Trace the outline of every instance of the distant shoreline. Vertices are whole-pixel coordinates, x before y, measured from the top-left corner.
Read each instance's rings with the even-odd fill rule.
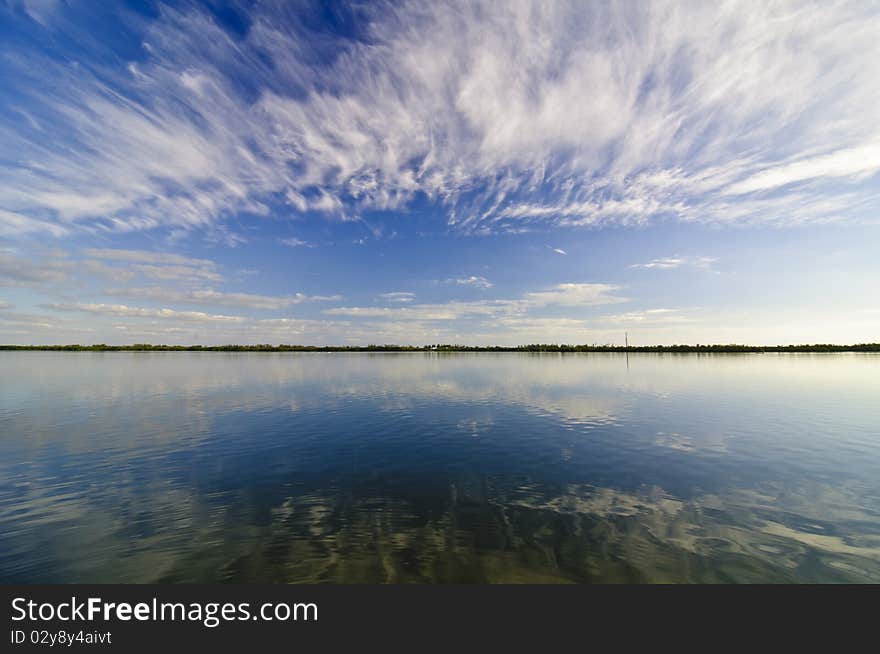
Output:
[[[570,353],[583,352],[651,353],[761,353],[784,352],[880,352],[880,342],[849,345],[821,344],[758,346],[730,344],[724,345],[703,345],[639,346],[542,344],[511,346],[428,345],[422,346],[390,345],[344,346],[276,345],[227,345],[209,346],[155,345],[149,344],[115,345],[98,344],[90,345],[0,345],[0,351],[131,352],[345,352],[531,352]]]

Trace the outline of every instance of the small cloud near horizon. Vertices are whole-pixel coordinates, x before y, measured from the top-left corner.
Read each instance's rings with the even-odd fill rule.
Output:
[[[645,263],[633,264],[628,267],[638,269],[649,269],[668,270],[689,267],[707,269],[711,267],[714,263],[718,261],[717,257],[700,256],[696,257],[691,257],[674,255],[670,257],[657,258]]]
[[[493,283],[483,276],[472,275],[464,278],[452,278],[445,280],[445,284],[453,284],[461,286],[467,286],[484,290],[494,287]]]

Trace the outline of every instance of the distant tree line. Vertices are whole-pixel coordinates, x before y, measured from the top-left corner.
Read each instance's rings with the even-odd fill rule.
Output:
[[[816,344],[762,346],[741,345],[737,344],[628,346],[608,345],[533,344],[516,346],[473,346],[454,344],[433,344],[418,346],[389,344],[358,346],[319,346],[278,344],[237,345],[233,344],[215,346],[147,344],[115,345],[100,344],[84,345],[77,344],[63,345],[0,345],[0,351],[20,350],[59,351],[90,351],[103,352],[126,351],[162,352],[166,351],[211,352],[555,352],[559,353],[574,352],[634,352],[675,353],[753,353],[776,352],[880,352],[880,343],[865,343],[852,345]]]

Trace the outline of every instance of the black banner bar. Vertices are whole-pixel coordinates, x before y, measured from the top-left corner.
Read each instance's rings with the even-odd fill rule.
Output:
[[[45,586],[3,586],[7,631],[1,651],[89,648],[95,651],[152,651],[190,647],[244,650],[258,645],[290,648],[339,646],[356,641],[415,648],[427,645],[472,649],[478,636],[499,646],[530,646],[544,652],[551,644],[573,639],[585,644],[600,636],[622,645],[642,640],[647,644],[688,642],[713,646],[739,638],[744,644],[761,632],[783,644],[807,635],[811,640],[824,632],[839,646],[855,635],[858,627],[874,624],[879,587],[801,586],[774,587],[660,586],[226,586],[215,585],[145,586],[61,585]],[[715,635],[705,641],[706,630]]]

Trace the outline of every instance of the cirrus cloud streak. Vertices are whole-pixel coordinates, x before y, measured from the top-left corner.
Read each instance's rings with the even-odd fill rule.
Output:
[[[143,56],[121,67],[110,67],[111,53],[95,52],[89,66],[74,66],[35,53],[5,50],[4,72],[12,84],[0,122],[0,145],[8,155],[0,168],[0,224],[5,232],[64,234],[75,228],[94,231],[209,228],[236,214],[311,213],[349,220],[377,210],[406,210],[416,197],[428,198],[451,228],[477,234],[519,228],[530,223],[582,226],[643,223],[668,218],[689,222],[794,224],[864,219],[878,208],[875,179],[880,167],[879,9],[868,3],[775,2],[715,5],[703,3],[456,2],[377,4],[358,10],[359,38],[335,36],[328,57],[326,35],[313,30],[296,10],[269,3],[252,10],[244,35],[231,34],[201,9],[161,7],[155,21],[130,25],[142,35]],[[59,23],[75,35],[84,25]],[[41,29],[61,29],[50,20]]]

